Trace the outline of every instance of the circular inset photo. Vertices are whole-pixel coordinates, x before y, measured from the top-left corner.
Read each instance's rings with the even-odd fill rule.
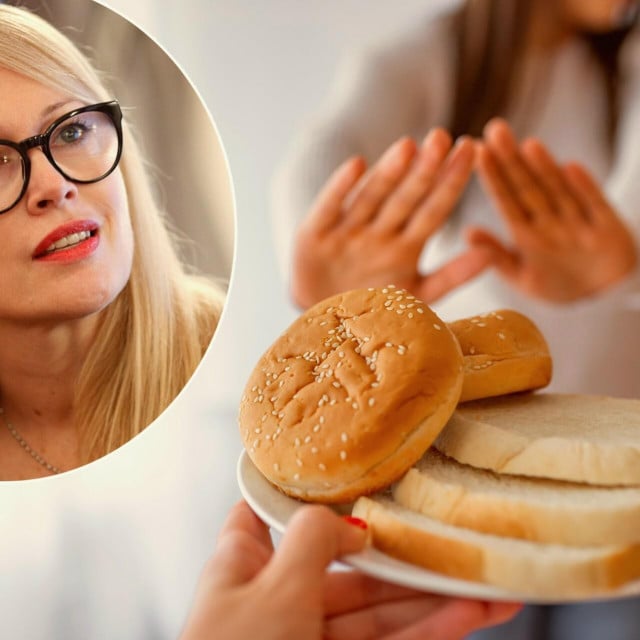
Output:
[[[231,272],[234,241],[234,204],[232,184],[222,145],[214,125],[196,91],[168,55],[146,35],[118,14],[90,0],[23,0],[0,4],[0,232],[3,246],[0,256],[0,480],[21,480],[58,474],[82,466],[113,451],[144,430],[172,401],[193,375],[218,325]]]

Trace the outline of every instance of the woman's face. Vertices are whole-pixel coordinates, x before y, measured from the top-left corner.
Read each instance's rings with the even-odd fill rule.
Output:
[[[639,0],[563,0],[559,3],[562,16],[568,25],[577,30],[597,33],[606,32],[629,26],[633,23],[638,11]]]
[[[100,311],[113,300],[124,287],[130,276],[133,252],[133,238],[123,178],[118,168],[102,181],[91,184],[76,184],[63,177],[50,163],[40,148],[28,150],[31,166],[31,175],[25,195],[12,209],[0,215],[0,320],[10,320],[29,324],[82,318]],[[0,139],[18,142],[43,132],[49,124],[73,109],[84,106],[82,102],[0,66]],[[64,247],[65,239],[73,244]],[[71,234],[80,231],[80,236]]]

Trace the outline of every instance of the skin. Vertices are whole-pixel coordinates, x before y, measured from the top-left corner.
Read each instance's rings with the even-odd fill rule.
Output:
[[[53,464],[64,469],[77,466],[76,451],[77,440],[73,422],[73,398],[74,382],[96,334],[101,312],[122,290],[130,275],[133,252],[133,239],[124,184],[119,168],[102,182],[86,185],[78,185],[63,178],[48,161],[39,148],[29,151],[32,167],[31,177],[26,194],[14,208],[0,216],[0,236],[4,240],[0,257],[0,401],[8,418],[32,447]],[[56,118],[81,104],[68,96],[6,69],[0,68],[0,94],[12,98],[0,102],[0,138],[18,141],[41,132]],[[91,256],[74,263],[41,262],[33,259],[34,249],[43,238],[62,224],[79,219],[95,220],[99,225],[100,245]],[[13,479],[45,475],[46,471],[31,459],[3,427],[0,431],[0,479]]]
[[[445,130],[433,129],[419,147],[410,139],[398,139],[370,169],[361,157],[350,158],[330,177],[299,228],[294,245],[291,285],[292,299],[303,309],[333,294],[355,288],[392,284],[405,288],[429,304],[472,279],[491,266],[523,293],[552,302],[568,302],[596,294],[616,283],[634,268],[637,259],[632,237],[587,171],[576,163],[561,168],[538,140],[527,140],[518,145],[505,122],[490,123],[482,142],[474,147],[472,140],[462,137],[454,146]],[[525,38],[528,49],[550,52],[580,31],[605,32],[627,25],[639,5],[633,0],[537,0]],[[425,246],[452,212],[473,171],[474,163],[486,190],[512,235],[512,246],[504,246],[497,238],[477,227],[466,231],[468,249],[436,271],[425,275],[418,270],[418,260]]]
[[[511,235],[512,244],[506,247],[498,238],[479,228],[467,228],[466,236],[470,246],[483,247],[492,253],[492,262],[500,274],[517,289],[530,296],[552,302],[568,302],[590,296],[604,290],[624,278],[637,264],[637,255],[633,236],[607,201],[598,185],[585,168],[576,163],[560,166],[540,141],[528,138],[519,145],[505,120],[495,119],[486,126],[483,141],[478,144],[478,172],[485,188]]]
[[[505,622],[520,610],[520,604],[490,603],[438,596],[380,582],[355,572],[330,572],[326,569],[332,561],[345,554],[360,551],[366,543],[367,535],[365,530],[347,523],[325,507],[311,506],[300,509],[292,519],[278,549],[274,551],[268,529],[253,513],[246,503],[239,503],[231,512],[219,536],[216,551],[204,569],[195,597],[194,605],[180,640],[204,640],[216,638],[231,640],[288,640],[295,637],[310,640],[416,640],[426,638],[433,640],[459,640],[477,629]]]
[[[475,151],[473,141],[464,137],[453,148],[450,136],[444,130],[434,129],[419,148],[408,138],[397,141],[369,171],[363,158],[354,157],[337,169],[321,192],[298,231],[293,258],[292,297],[298,305],[305,308],[335,293],[359,287],[394,285],[407,289],[426,302],[434,300],[480,273],[489,263],[489,255],[481,248],[473,247],[431,274],[423,275],[418,271],[418,262],[425,243],[446,221],[467,184],[473,168]]]

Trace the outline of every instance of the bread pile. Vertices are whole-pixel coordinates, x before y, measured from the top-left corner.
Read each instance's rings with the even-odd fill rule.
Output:
[[[640,401],[592,396],[524,393],[461,404],[432,447],[386,495],[358,499],[352,512],[370,523],[376,547],[396,557],[454,577],[489,583],[528,596],[550,600],[600,595],[640,576]]]
[[[375,546],[395,557],[455,577],[483,582],[541,598],[580,597],[608,591],[640,575],[640,401],[529,392],[550,383],[552,364],[546,341],[532,322],[517,312],[502,310],[445,324],[429,307],[405,291],[391,287],[346,292],[317,304],[297,319],[262,356],[248,380],[240,406],[239,425],[247,453],[260,472],[283,493],[304,501],[353,504],[353,514],[368,521]]]

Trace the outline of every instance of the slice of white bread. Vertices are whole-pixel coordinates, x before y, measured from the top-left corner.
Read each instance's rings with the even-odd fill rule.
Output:
[[[528,318],[522,314],[512,310],[504,309],[447,323],[460,345],[464,362],[464,379],[460,402],[541,388],[550,383],[552,374],[552,360],[546,340],[535,324]]]
[[[459,462],[501,473],[565,480],[600,485],[640,486],[640,400],[582,395],[568,395],[545,393],[525,393],[476,401],[460,405],[434,444],[438,450]]]
[[[486,583],[511,590],[516,594],[543,597],[547,599],[590,596],[603,594],[640,576],[640,546],[572,547],[544,544],[495,536],[452,526],[406,509],[388,498],[376,496],[372,498],[359,498],[354,505],[352,514],[368,522],[374,546],[394,557],[446,575],[473,581]]]
[[[450,524],[492,534],[541,542],[562,544],[571,546],[622,545],[640,542],[640,488],[594,487],[589,485],[515,476],[506,476],[460,464],[430,448],[423,457],[393,488],[394,499],[404,507]]]

